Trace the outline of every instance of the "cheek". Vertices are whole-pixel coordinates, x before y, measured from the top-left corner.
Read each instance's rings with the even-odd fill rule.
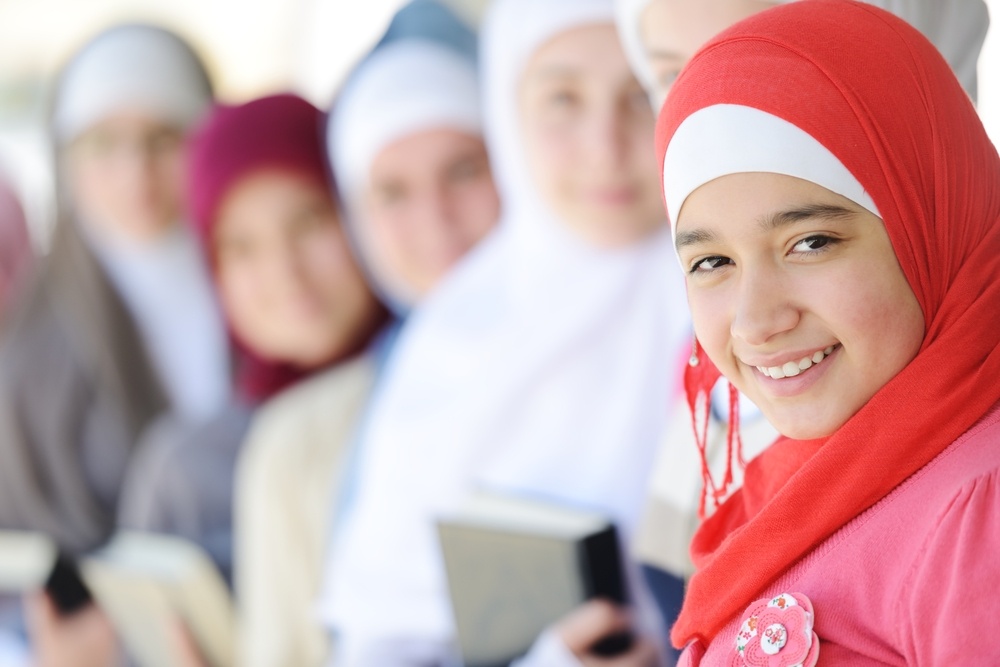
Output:
[[[527,129],[525,133],[525,150],[530,172],[543,193],[552,196],[563,196],[577,179],[580,162],[578,158],[575,124],[570,122],[557,124],[551,123],[537,125]]]
[[[184,162],[179,154],[166,157],[161,159],[156,170],[153,186],[167,204],[179,205],[183,199],[184,192]]]
[[[222,308],[238,336],[245,340],[252,340],[254,332],[267,325],[267,316],[268,288],[267,281],[261,279],[262,272],[248,260],[228,260],[220,263],[217,269],[217,277],[219,293]]]
[[[82,160],[71,163],[66,170],[66,177],[70,195],[75,205],[88,212],[108,206],[110,202],[114,202],[116,189],[113,184],[113,180],[105,169],[96,164]]]
[[[841,320],[846,347],[856,349],[855,359],[869,371],[872,382],[880,386],[900,372],[914,357],[924,339],[924,321],[920,307],[900,271],[885,271],[877,275],[861,279],[856,276],[845,276],[841,282],[841,288],[830,294],[831,307],[837,306],[844,315]]]
[[[634,177],[647,189],[655,192],[657,204],[660,205],[660,184],[655,147],[655,125],[651,122],[632,123],[635,128],[633,134],[630,154]]]
[[[460,223],[467,236],[479,239],[495,225],[500,214],[500,200],[491,179],[483,179],[463,188],[459,194],[459,201]]]
[[[696,337],[699,343],[708,355],[725,375],[735,377],[735,365],[732,360],[731,347],[731,330],[732,320],[731,313],[735,311],[731,296],[724,287],[706,288],[691,285],[689,280],[687,289],[689,305]]]
[[[412,237],[416,243],[421,243],[422,235],[412,233],[412,220],[402,211],[379,211],[372,214],[368,219],[370,223],[369,233],[367,237],[367,249],[368,255],[376,265],[395,265],[399,260],[400,256],[405,256],[407,248],[411,245],[407,240]]]
[[[359,280],[360,272],[356,267],[348,249],[346,239],[338,228],[331,225],[331,227],[318,232],[304,243],[299,252],[303,276],[311,288],[328,295],[334,295],[346,284],[350,284]]]

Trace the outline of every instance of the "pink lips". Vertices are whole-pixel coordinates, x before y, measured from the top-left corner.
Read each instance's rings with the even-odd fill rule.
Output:
[[[614,207],[625,206],[630,204],[636,199],[636,193],[634,189],[630,187],[622,187],[618,188],[601,188],[590,190],[588,194],[589,199],[594,203],[601,206]]]

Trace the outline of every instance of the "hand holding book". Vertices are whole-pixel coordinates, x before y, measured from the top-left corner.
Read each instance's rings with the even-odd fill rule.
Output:
[[[631,616],[626,609],[605,600],[593,600],[580,606],[558,623],[553,629],[557,636],[584,667],[652,667],[658,664],[657,650],[653,644],[643,639],[633,639]],[[623,650],[610,655],[596,647],[609,644],[608,638],[630,638],[629,642],[620,644]]]
[[[34,654],[34,664],[38,667],[110,667],[120,663],[119,647],[112,624],[96,605],[88,604],[69,614],[62,612],[55,601],[45,591],[36,591],[24,595],[25,613]]]

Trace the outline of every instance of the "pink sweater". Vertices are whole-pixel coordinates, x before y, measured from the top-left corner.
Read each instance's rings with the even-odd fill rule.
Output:
[[[987,666],[1000,665],[1000,409],[996,408],[949,448],[878,503],[829,538],[762,594],[761,598],[787,593],[802,593],[810,599],[815,613],[814,629],[820,640],[819,666]],[[690,663],[701,667],[743,665],[735,650],[735,638],[744,618],[733,618],[707,649],[704,659]]]

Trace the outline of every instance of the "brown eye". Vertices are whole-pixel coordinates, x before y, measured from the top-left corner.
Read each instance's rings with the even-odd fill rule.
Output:
[[[221,259],[226,259],[232,261],[244,260],[253,256],[254,252],[254,245],[248,240],[241,237],[234,237],[220,240],[217,245],[217,256]]]
[[[792,253],[809,254],[821,252],[829,248],[839,240],[826,235],[813,235],[799,241],[793,246]]]
[[[548,97],[547,102],[550,107],[566,109],[575,107],[579,101],[579,96],[569,90],[554,90]]]
[[[698,273],[706,273],[716,270],[733,263],[731,259],[721,256],[713,256],[701,259],[694,263],[689,272],[693,274]]]
[[[391,205],[398,204],[405,200],[407,195],[406,188],[399,184],[387,184],[378,188],[376,194],[377,201],[383,205]]]

